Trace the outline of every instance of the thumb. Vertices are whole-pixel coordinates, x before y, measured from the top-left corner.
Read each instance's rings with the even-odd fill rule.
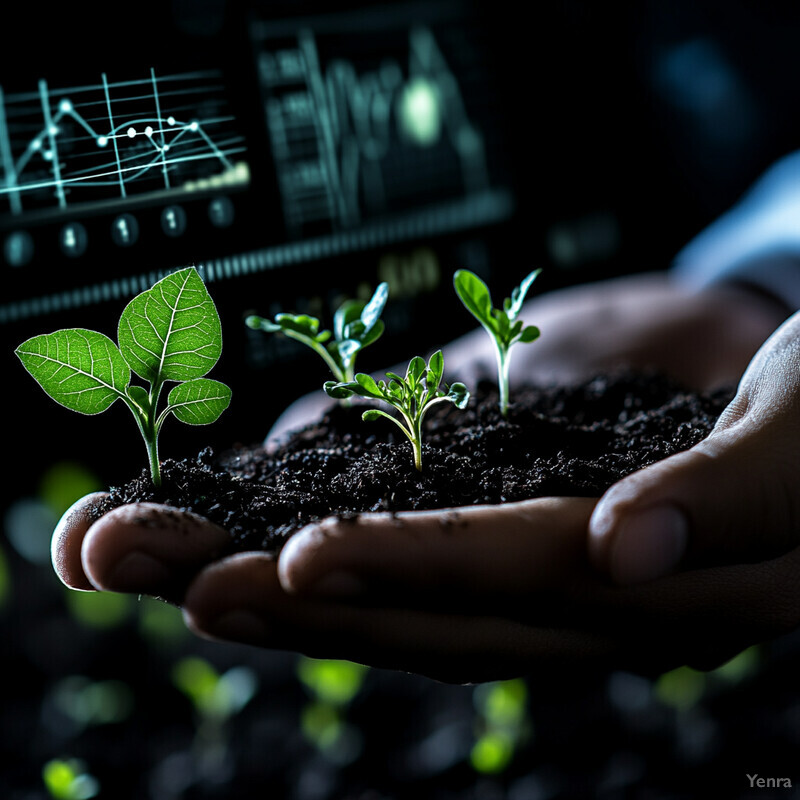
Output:
[[[694,448],[634,473],[610,488],[596,507],[589,524],[589,553],[594,564],[619,584],[637,583],[664,576],[678,568],[762,560],[783,553],[800,543],[800,311],[781,326],[759,350],[741,380],[736,397],[724,411],[711,434]]]

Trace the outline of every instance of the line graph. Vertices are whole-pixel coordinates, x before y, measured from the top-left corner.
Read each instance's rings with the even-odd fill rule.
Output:
[[[353,53],[340,58],[336,40],[316,31],[313,19],[292,35],[273,35],[267,23],[257,30],[258,63],[266,116],[288,230],[296,236],[328,224],[335,230],[350,229],[370,218],[406,209],[417,203],[488,192],[491,186],[482,129],[470,117],[460,83],[431,27],[416,24],[377,39],[367,35],[359,42],[349,41]]]
[[[0,88],[0,216],[5,208],[13,218],[31,210],[47,209],[65,211],[76,203],[113,200],[121,201],[150,192],[190,192],[248,184],[249,174],[244,137],[238,131],[235,117],[229,112],[219,74],[212,71],[158,76],[152,67],[147,78],[113,82],[103,73],[99,84],[52,89],[44,78],[39,81],[36,93],[7,94]]]

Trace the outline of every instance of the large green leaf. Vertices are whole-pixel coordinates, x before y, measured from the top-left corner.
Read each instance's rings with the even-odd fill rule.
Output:
[[[27,370],[42,387],[47,394],[63,406],[83,414],[97,414],[103,412],[124,394],[131,377],[128,365],[113,341],[104,335],[90,330],[76,328],[62,330],[34,337],[21,344],[15,351]]]
[[[175,386],[169,394],[167,410],[171,410],[175,417],[184,423],[196,425],[209,424],[216,421],[229,404],[231,399],[231,391],[229,387],[215,380],[199,378]]]
[[[166,277],[132,300],[124,310],[120,319],[118,334],[120,349],[125,359],[136,374],[152,383],[165,380],[184,381],[202,377],[215,365],[221,355],[222,341],[220,320],[213,302],[196,270],[188,267]]]

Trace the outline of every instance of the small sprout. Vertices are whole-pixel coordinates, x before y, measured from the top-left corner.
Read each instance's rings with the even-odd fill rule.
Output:
[[[170,413],[186,424],[200,425],[214,422],[229,405],[232,392],[223,383],[202,377],[218,362],[222,347],[221,325],[215,306],[196,270],[188,268],[169,275],[133,299],[122,312],[118,329],[119,347],[105,335],[86,329],[67,329],[33,337],[19,346],[15,352],[27,370],[50,397],[71,410],[90,415],[104,412],[118,399],[123,401],[133,414],[146,445],[153,483],[157,488],[161,483],[157,436]],[[165,382],[178,383],[169,393],[166,406],[159,414],[156,409]],[[130,384],[132,371],[147,382],[148,388]]]
[[[384,282],[379,285],[368,302],[353,299],[345,301],[335,312],[333,330],[320,330],[320,321],[315,317],[282,313],[276,315],[273,322],[255,315],[247,317],[246,323],[250,328],[271,333],[279,332],[308,346],[322,357],[338,382],[348,382],[354,380],[355,359],[359,352],[379,339],[384,330],[384,324],[380,317],[388,297],[388,284]]]
[[[493,308],[489,290],[485,283],[475,274],[467,270],[458,270],[454,275],[454,287],[459,298],[467,309],[486,329],[495,345],[498,369],[498,384],[500,395],[500,407],[502,415],[506,418],[508,410],[510,349],[516,342],[531,343],[541,335],[539,329],[533,325],[526,326],[517,318],[531,285],[541,271],[537,269],[529,274],[520,285],[513,290],[511,298],[505,298],[502,308]]]
[[[421,356],[414,357],[409,363],[405,378],[391,372],[387,372],[388,383],[381,381],[376,382],[371,376],[363,373],[356,374],[353,381],[345,382],[326,381],[324,388],[327,394],[337,400],[356,395],[385,402],[399,411],[405,424],[393,416],[379,409],[371,409],[364,412],[361,418],[368,422],[383,416],[396,424],[411,442],[413,448],[415,468],[422,471],[422,421],[428,410],[437,403],[451,402],[461,409],[465,408],[469,399],[469,393],[463,383],[454,383],[449,387],[442,383],[444,364],[442,353],[441,349],[432,355],[428,363]]]

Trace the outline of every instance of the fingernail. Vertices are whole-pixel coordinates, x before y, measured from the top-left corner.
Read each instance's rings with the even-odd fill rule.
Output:
[[[205,626],[206,631],[211,635],[217,638],[245,643],[262,644],[267,640],[269,633],[267,625],[261,619],[251,612],[242,610],[236,610],[221,615]]]
[[[619,584],[630,584],[639,583],[662,577],[673,571],[684,555],[688,538],[688,525],[685,515],[677,508],[671,505],[664,505],[633,514],[623,520],[612,544],[610,566],[612,578]]]
[[[109,588],[116,591],[137,591],[146,592],[152,589],[160,588],[167,584],[170,578],[170,571],[164,564],[151,556],[138,551],[130,553],[123,558],[112,571],[107,582]]]
[[[340,598],[353,597],[360,595],[364,593],[365,587],[361,579],[350,573],[342,571],[335,571],[326,575],[309,587],[309,592],[321,596]]]

